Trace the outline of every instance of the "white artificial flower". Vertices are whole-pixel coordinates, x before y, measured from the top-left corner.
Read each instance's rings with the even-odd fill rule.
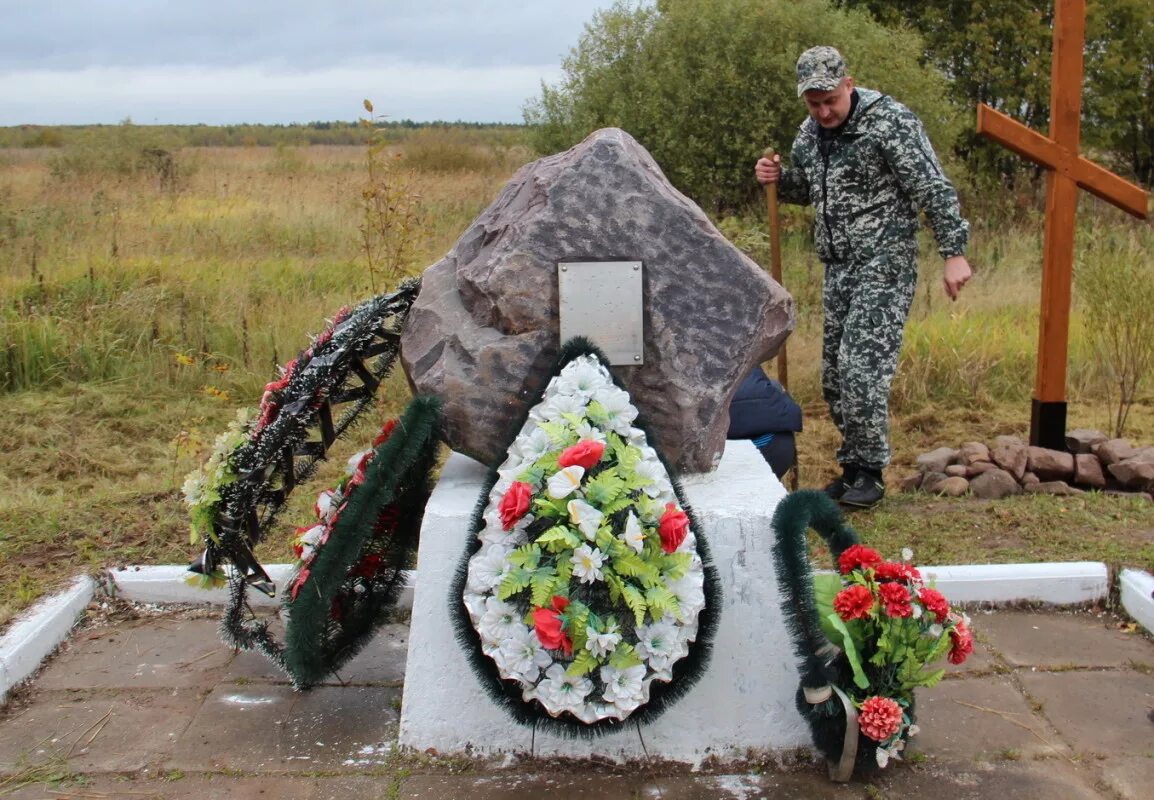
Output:
[[[911,548],[906,547],[901,550],[901,555],[902,561],[907,562],[912,561],[913,557],[913,552]]]
[[[582,545],[574,550],[572,559],[573,575],[583,583],[592,583],[604,579],[601,570],[604,560],[602,552],[596,548],[591,548],[587,545]]]
[[[602,430],[591,423],[587,420],[583,420],[575,428],[579,440],[587,440],[596,441],[602,444],[607,444],[607,439],[606,435]]]
[[[622,670],[616,669],[610,666],[603,666],[600,670],[600,676],[605,685],[603,696],[605,700],[618,706],[619,709],[627,713],[635,709],[643,699],[643,680],[646,673],[645,665],[636,665]]]
[[[471,558],[469,564],[467,586],[469,590],[476,592],[489,592],[501,582],[508,567],[507,557],[512,548],[498,543],[489,545]]]
[[[661,671],[668,667],[679,645],[677,628],[670,617],[666,616],[660,621],[638,627],[635,632],[638,639],[636,651],[656,671]]]
[[[926,633],[933,638],[940,638],[944,632],[944,628],[941,624],[935,623],[927,627]]]
[[[535,632],[522,625],[520,630],[502,640],[499,647],[500,656],[499,667],[503,661],[505,675],[530,683],[536,682],[541,670],[551,665],[553,660],[549,653],[542,646]]]
[[[199,472],[193,472],[188,475],[182,487],[185,503],[190,506],[196,506],[202,501],[205,484],[203,475]]]
[[[478,534],[478,538],[485,543],[496,543],[511,547],[519,546],[527,541],[525,530],[534,519],[533,514],[527,514],[517,521],[511,531],[505,531],[501,521],[500,514],[495,505],[491,505],[483,516],[484,524]]]
[[[916,735],[920,732],[920,728],[917,724],[912,724],[907,727],[906,736],[908,737],[912,737]]]
[[[580,395],[556,394],[534,408],[530,414],[530,418],[538,421],[551,422],[562,420],[565,413],[575,413],[579,414],[583,412],[587,403]]]
[[[561,469],[547,480],[547,495],[553,499],[560,499],[566,497],[579,487],[586,470],[578,464]]]
[[[350,456],[346,464],[346,473],[350,475],[354,474],[360,465],[362,460],[370,454],[373,450],[363,450]]]
[[[548,435],[543,429],[534,427],[533,431],[518,437],[513,446],[523,460],[529,464],[533,463],[552,448],[552,443]]]
[[[633,510],[630,510],[626,519],[623,533],[621,536],[622,540],[638,554],[642,552],[644,545],[644,532]]]
[[[340,492],[333,490],[326,490],[318,494],[317,500],[314,506],[314,511],[319,519],[323,522],[331,522],[343,499]]]
[[[521,621],[521,615],[516,607],[494,596],[489,596],[485,602],[485,610],[477,626],[483,642],[499,644],[505,639],[516,634],[519,630],[527,630],[527,626]]]
[[[638,410],[632,405],[628,392],[612,386],[612,390],[607,390],[603,392],[596,398],[604,408],[607,414],[610,428],[619,434],[625,436],[629,434],[632,423],[638,415]]]
[[[565,710],[575,711],[580,708],[594,687],[592,682],[584,677],[566,675],[565,665],[555,663],[546,670],[546,677],[537,685],[536,690],[548,709],[555,714]]]
[[[563,369],[558,377],[556,388],[558,395],[564,395],[577,396],[586,401],[598,390],[611,382],[607,374],[595,361],[587,357],[579,357],[571,362]]]
[[[612,653],[620,642],[622,638],[618,631],[617,624],[610,624],[604,633],[599,633],[591,627],[587,627],[587,637],[585,648],[594,656],[600,659],[605,657]]]
[[[475,627],[483,614],[485,610],[485,602],[490,595],[481,594],[468,591],[463,592],[463,602]]]
[[[686,619],[693,619],[705,606],[704,583],[703,575],[699,568],[698,572],[690,571],[677,580],[667,581],[668,587],[677,599],[680,610]]]
[[[604,516],[601,511],[583,500],[573,499],[567,505],[571,522],[579,528],[588,541],[593,541]]]
[[[657,498],[661,496],[666,496],[672,493],[672,485],[664,466],[657,458],[649,459],[642,459],[635,467],[634,471],[636,475],[646,481],[644,488],[645,493],[651,498]]]

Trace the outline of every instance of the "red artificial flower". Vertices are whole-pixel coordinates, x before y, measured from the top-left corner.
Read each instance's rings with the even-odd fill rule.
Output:
[[[935,615],[938,623],[944,623],[948,617],[950,609],[949,604],[945,597],[939,591],[929,588],[924,588],[919,591],[918,597],[921,603],[927,610]]]
[[[672,503],[666,503],[666,509],[659,522],[659,532],[663,551],[667,553],[675,552],[687,536],[689,528],[689,520],[685,512]]]
[[[957,665],[962,664],[973,651],[973,638],[972,633],[964,621],[959,621],[955,628],[951,629],[950,634],[952,641],[952,645],[947,657],[950,663]]]
[[[362,559],[350,572],[352,576],[357,577],[372,578],[381,570],[383,558],[377,554],[370,554]]]
[[[382,427],[381,433],[372,441],[372,447],[376,448],[388,440],[391,436],[398,424],[398,420],[394,418],[387,421]]]
[[[880,581],[887,580],[896,580],[908,582],[917,579],[921,578],[920,572],[911,565],[905,563],[891,562],[883,562],[874,567],[875,573],[875,578]]]
[[[911,617],[913,612],[910,593],[907,587],[899,583],[880,583],[878,590],[886,615],[892,618],[898,618]]]
[[[310,571],[308,568],[300,570],[291,588],[291,598],[295,600],[300,589],[308,579],[310,575]]]
[[[529,510],[533,488],[530,484],[518,481],[513,483],[502,498],[498,508],[504,531],[510,531],[518,520],[522,518]]]
[[[553,596],[551,608],[540,607],[533,610],[534,625],[537,636],[543,647],[552,650],[562,650],[566,656],[572,656],[572,643],[569,637],[563,630],[563,622],[561,615],[570,602],[567,598],[560,596]]]
[[[560,469],[576,465],[588,470],[600,461],[605,449],[605,444],[594,440],[583,440],[561,452],[558,462]]]
[[[874,603],[874,598],[871,592],[866,586],[854,585],[840,591],[835,597],[833,605],[834,609],[843,620],[862,619],[868,617],[872,610]]]
[[[898,732],[901,726],[902,718],[902,709],[896,701],[885,697],[876,696],[865,699],[859,713],[859,726],[863,734],[875,741],[881,742],[888,739]]]
[[[872,568],[882,563],[883,559],[878,552],[868,547],[856,543],[843,551],[838,561],[839,569],[842,574],[847,574],[859,568]]]

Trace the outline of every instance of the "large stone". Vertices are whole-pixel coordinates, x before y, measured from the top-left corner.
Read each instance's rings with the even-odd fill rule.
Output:
[[[1035,494],[1046,494],[1060,496],[1067,496],[1081,494],[1085,491],[1069,486],[1066,482],[1057,480],[1032,483],[1025,483],[1024,488],[1025,492]]]
[[[945,468],[945,474],[950,477],[967,477],[968,469],[964,464],[952,464]]]
[[[916,462],[918,468],[925,473],[944,473],[947,466],[953,463],[958,455],[958,450],[946,447],[941,447],[917,457]]]
[[[1125,439],[1112,439],[1095,446],[1092,451],[1098,456],[1105,467],[1132,457],[1139,452]]]
[[[488,464],[499,460],[537,392],[542,389],[559,351],[558,261],[625,260],[644,262],[644,364],[612,369],[643,414],[664,455],[679,471],[704,472],[714,468],[724,448],[731,394],[753,366],[774,356],[795,324],[792,298],[757,265],[727,241],[699,208],[670,185],[650,155],[624,130],[603,128],[569,151],[526,164],[440,261],[427,269],[402,337],[402,364],[415,391],[438,395],[444,403],[444,438],[452,448]]]
[[[1097,430],[1089,429],[1076,429],[1066,433],[1065,440],[1067,448],[1072,454],[1090,454],[1094,446],[1105,442],[1109,439],[1105,434]]]
[[[989,461],[978,461],[965,468],[965,477],[972,478],[991,471],[1002,469],[994,463]]]
[[[1101,463],[1098,457],[1088,453],[1075,455],[1075,483],[1095,489],[1102,489],[1106,487],[1106,482]]]
[[[998,437],[995,442],[995,446],[991,452],[991,459],[995,464],[1013,475],[1017,480],[1021,480],[1026,471],[1028,462],[1028,446],[1023,442],[1015,437]]]
[[[970,484],[970,490],[975,497],[986,499],[1000,499],[1012,495],[1019,494],[1022,490],[1015,477],[1005,470],[994,468],[974,477]]]
[[[948,477],[936,484],[934,491],[938,494],[953,497],[959,497],[965,494],[969,488],[969,483],[964,477]]]
[[[981,442],[971,441],[963,443],[960,449],[958,457],[961,463],[968,466],[978,462],[986,462],[990,461],[990,452],[987,446]]]
[[[1122,461],[1109,465],[1108,470],[1121,485],[1127,489],[1140,490],[1148,488],[1154,488],[1154,446],[1139,451],[1133,456]]]
[[[928,493],[936,493],[938,489],[939,484],[949,478],[944,472],[931,471],[922,473],[923,477],[920,486],[921,490]]]
[[[1066,481],[1074,477],[1074,457],[1069,453],[1030,445],[1028,449],[1028,470],[1036,474],[1042,482],[1051,481]]]

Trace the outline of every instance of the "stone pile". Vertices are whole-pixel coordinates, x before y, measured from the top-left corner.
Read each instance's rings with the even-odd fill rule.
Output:
[[[1154,446],[1137,448],[1124,439],[1110,439],[1099,431],[1080,429],[1069,432],[1066,437],[1067,452],[1035,447],[1015,436],[999,436],[989,445],[979,442],[966,442],[958,449],[941,447],[916,458],[918,472],[902,481],[904,491],[921,491],[950,496],[972,495],[979,498],[996,499],[1024,492],[1067,495],[1093,490],[1109,493],[1141,493],[1154,501]]]

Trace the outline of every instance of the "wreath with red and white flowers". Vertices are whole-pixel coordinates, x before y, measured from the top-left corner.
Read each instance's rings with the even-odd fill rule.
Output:
[[[716,588],[705,545],[667,469],[636,420],[638,413],[627,392],[615,384],[599,353],[588,346],[573,345],[575,353],[552,379],[498,469],[480,512],[451,602],[465,611],[468,638],[481,654],[482,671],[505,687],[499,693],[564,724],[591,725],[624,721],[639,709],[658,709],[650,702],[673,686],[683,691],[704,666],[703,649],[716,613]],[[694,651],[695,657],[679,669],[679,663]],[[537,715],[516,715],[527,721]]]

